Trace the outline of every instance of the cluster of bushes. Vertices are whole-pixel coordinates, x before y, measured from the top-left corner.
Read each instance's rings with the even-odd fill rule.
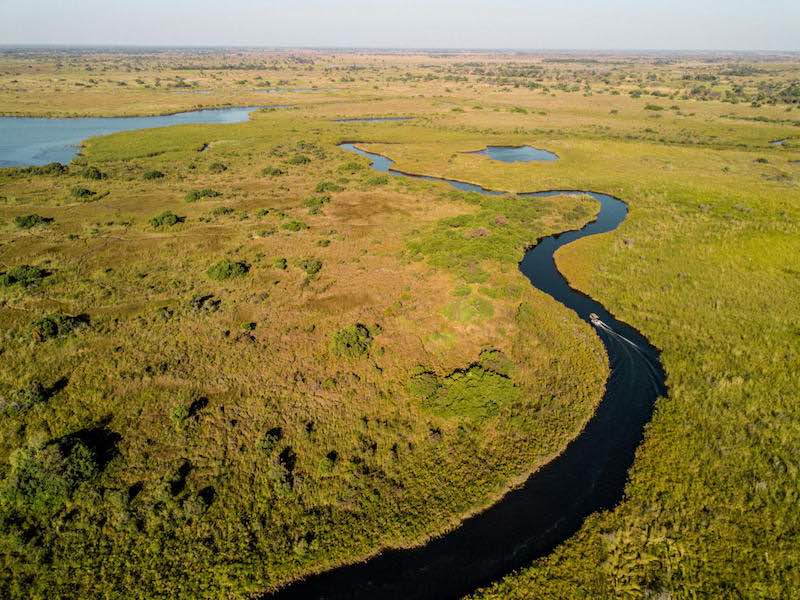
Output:
[[[501,405],[511,403],[519,398],[519,390],[514,384],[510,376],[513,365],[499,350],[490,349],[482,351],[479,361],[470,365],[464,369],[459,369],[443,377],[430,370],[420,369],[413,374],[409,382],[409,389],[421,402],[424,409],[439,416],[447,417],[486,418],[496,415]]]
[[[207,274],[211,279],[219,281],[246,275],[250,269],[250,265],[244,261],[232,261],[228,259],[224,259],[212,265],[207,271]]]
[[[48,271],[29,265],[20,265],[10,269],[6,272],[0,273],[0,286],[7,287],[15,285],[19,285],[23,287],[28,287],[38,283],[50,274]]]
[[[186,202],[195,202],[200,200],[203,198],[213,198],[221,196],[221,193],[212,189],[205,188],[207,189],[193,190],[189,191],[186,196]]]
[[[171,211],[166,211],[150,219],[149,224],[155,228],[160,228],[173,226],[184,221],[186,217],[179,216]]]
[[[189,305],[193,310],[200,312],[214,312],[218,311],[221,305],[221,300],[212,294],[200,294],[195,296],[190,300]]]
[[[261,172],[262,176],[273,177],[285,175],[286,172],[282,169],[273,166],[269,166],[264,168]]]
[[[331,343],[331,350],[334,355],[347,358],[356,358],[368,353],[373,340],[371,333],[368,327],[360,323],[355,324],[340,330],[334,333]]]
[[[323,264],[320,260],[312,258],[308,258],[310,259],[305,259],[300,262],[300,266],[309,276],[313,277],[321,271]]]
[[[106,178],[106,174],[101,171],[98,167],[94,166],[89,166],[84,170],[82,174],[84,178],[91,180],[102,180]]]
[[[42,166],[33,166],[9,170],[9,174],[23,176],[58,176],[68,174],[68,168],[67,166],[57,162],[53,162]]]
[[[212,173],[222,173],[228,170],[228,166],[221,162],[214,162],[209,165],[209,171]]]
[[[318,183],[315,189],[316,192],[322,194],[327,193],[331,193],[340,192],[344,189],[341,186],[333,182],[327,181],[323,181]]]
[[[37,404],[44,402],[48,399],[48,391],[39,381],[33,381],[26,386],[18,390],[6,398],[0,396],[0,413],[6,416],[10,416],[24,413]]]
[[[376,175],[367,179],[366,184],[372,186],[379,186],[388,185],[389,180],[388,176],[384,175]]]
[[[165,177],[164,173],[158,170],[147,170],[143,175],[143,180],[155,180],[160,179]]]
[[[291,220],[282,224],[281,227],[282,229],[295,232],[308,229],[309,228],[307,224],[301,221],[295,220]]]
[[[96,192],[84,187],[80,186],[76,186],[71,189],[70,193],[72,197],[81,200],[85,200],[90,198],[96,195]]]
[[[2,494],[4,501],[24,514],[45,517],[52,514],[62,507],[82,482],[95,478],[100,470],[93,451],[78,439],[69,445],[54,442],[38,447],[17,449],[12,455],[10,472],[2,487]]]
[[[74,316],[58,314],[53,314],[33,321],[30,326],[31,335],[35,342],[42,342],[67,335],[78,329],[83,328],[88,326],[90,322],[89,316],[84,314]]]
[[[326,195],[316,195],[307,199],[304,204],[308,209],[308,214],[312,215],[316,215],[321,213],[322,207],[330,201],[330,196]]]
[[[17,227],[21,229],[30,229],[34,227],[48,224],[54,221],[54,219],[36,214],[31,214],[27,215],[22,215],[14,217],[14,222]]]

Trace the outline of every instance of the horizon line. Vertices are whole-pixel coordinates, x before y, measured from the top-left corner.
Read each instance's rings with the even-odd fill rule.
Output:
[[[25,43],[0,43],[0,48],[5,49],[154,49],[198,50],[219,49],[269,50],[284,51],[291,50],[324,51],[334,50],[339,51],[406,52],[488,52],[546,53],[555,52],[577,53],[581,52],[596,53],[610,52],[633,53],[722,53],[749,54],[772,54],[777,53],[800,54],[800,49],[741,49],[719,48],[536,48],[510,47],[410,47],[393,46],[297,45],[226,44],[146,44],[132,43],[128,44],[112,43],[55,43],[27,42]]]

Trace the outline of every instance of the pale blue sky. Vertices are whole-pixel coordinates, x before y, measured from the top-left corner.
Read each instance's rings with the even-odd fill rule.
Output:
[[[385,47],[404,48],[647,49],[800,50],[800,0],[557,0],[387,0],[383,2],[357,0],[0,0],[0,44],[223,45]]]

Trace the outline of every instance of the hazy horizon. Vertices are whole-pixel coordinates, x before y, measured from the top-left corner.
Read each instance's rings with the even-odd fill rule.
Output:
[[[608,51],[695,52],[791,52],[800,50],[800,3],[783,0],[697,1],[677,0],[669,5],[643,6],[633,0],[580,0],[558,4],[536,0],[459,0],[393,0],[378,5],[367,0],[300,0],[290,3],[283,0],[231,0],[225,4],[203,0],[174,0],[168,3],[145,0],[138,2],[84,0],[79,7],[63,0],[30,0],[26,2],[0,1],[0,42],[3,46],[140,47],[213,47],[402,50]]]

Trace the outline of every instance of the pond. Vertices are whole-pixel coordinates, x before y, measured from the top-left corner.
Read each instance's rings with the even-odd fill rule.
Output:
[[[91,137],[106,135],[118,132],[186,124],[221,124],[245,122],[257,107],[236,107],[221,109],[209,109],[158,116],[131,117],[52,118],[0,117],[0,167],[32,166],[58,162],[67,164],[78,154],[80,143]]]
[[[530,146],[488,146],[484,149],[472,153],[483,155],[495,160],[508,163],[523,162],[548,161],[553,161],[558,160],[558,156],[551,152]]]

